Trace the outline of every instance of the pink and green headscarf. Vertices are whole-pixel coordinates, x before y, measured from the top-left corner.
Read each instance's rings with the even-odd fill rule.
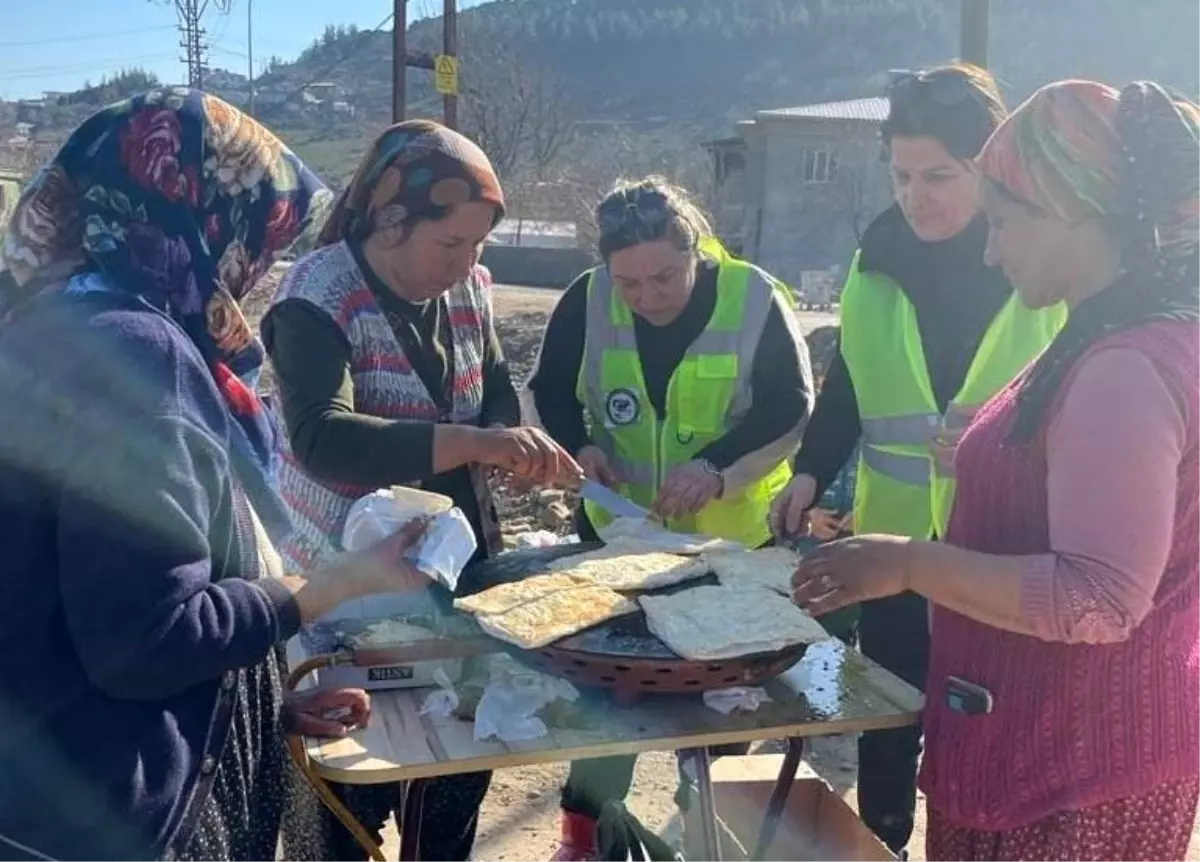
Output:
[[[1124,94],[1102,83],[1074,79],[1042,87],[998,128],[977,159],[984,174],[1010,195],[1058,219],[1074,221],[1100,217],[1125,217],[1152,221],[1158,233],[1158,250],[1164,257],[1178,259],[1195,253],[1200,232],[1200,204],[1195,183],[1187,184],[1183,176],[1164,182],[1162,174],[1180,159],[1194,161],[1200,133],[1200,112],[1192,102],[1170,98],[1154,84],[1134,84]]]
[[[1030,441],[1069,370],[1093,343],[1111,333],[1158,321],[1200,322],[1200,275],[1197,253],[1200,242],[1200,111],[1195,104],[1172,96],[1154,82],[1137,82],[1120,91],[1096,82],[1073,80],[1042,87],[998,128],[977,159],[983,175],[1004,194],[1052,218],[1073,222],[1103,218],[1121,244],[1123,269],[1113,285],[1076,306],[1063,329],[1022,381],[1012,443]]]

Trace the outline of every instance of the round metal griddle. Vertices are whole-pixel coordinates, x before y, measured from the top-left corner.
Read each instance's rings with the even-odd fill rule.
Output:
[[[651,693],[693,693],[739,685],[754,685],[779,675],[801,659],[807,645],[800,644],[772,652],[712,662],[686,660],[676,654],[648,629],[643,612],[619,617],[536,650],[510,649],[516,658],[538,670],[583,685],[612,689],[618,696],[631,697]],[[456,595],[461,598],[503,583],[511,583],[546,571],[551,561],[601,547],[600,542],[513,551],[469,567],[461,577]],[[718,581],[711,575],[650,593],[667,594]]]

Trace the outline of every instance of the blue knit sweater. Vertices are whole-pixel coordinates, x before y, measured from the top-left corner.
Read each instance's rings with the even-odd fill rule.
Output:
[[[118,294],[39,299],[0,332],[0,728],[0,836],[56,858],[146,858],[162,856],[185,834],[228,733],[234,698],[233,671],[267,660],[273,647],[297,631],[296,607],[279,584],[257,579],[257,556],[228,462],[229,420],[199,353],[177,325],[134,299]],[[0,839],[0,858],[13,858],[17,851]]]

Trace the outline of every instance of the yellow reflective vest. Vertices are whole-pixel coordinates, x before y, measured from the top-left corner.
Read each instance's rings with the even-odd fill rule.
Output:
[[[647,394],[635,338],[633,313],[613,285],[605,266],[594,268],[589,279],[585,346],[577,388],[592,442],[603,450],[625,483],[616,489],[644,507],[652,503],[669,468],[692,460],[700,450],[735,426],[751,405],[750,381],[754,355],[772,305],[774,292],[787,289],[760,269],[731,256],[712,241],[701,248],[718,266],[716,306],[707,327],[689,348],[668,383],[665,420],[659,421]],[[772,500],[783,490],[791,476],[790,464],[785,458],[759,480],[711,502],[692,517],[669,521],[668,528],[682,532],[697,532],[757,547],[771,538],[767,520]],[[585,501],[585,511],[597,528],[612,521],[608,513]]]
[[[1017,376],[1050,342],[1067,318],[1063,306],[1034,311],[1023,306],[1014,292],[990,324],[974,356],[962,386],[948,406],[944,417],[938,410],[927,371],[915,310],[898,284],[881,273],[859,271],[857,254],[842,294],[840,348],[854,386],[863,430],[854,505],[855,533],[887,533],[923,539],[935,534],[944,537],[953,504],[954,480],[939,474],[929,446],[939,431],[965,429],[980,406]]]

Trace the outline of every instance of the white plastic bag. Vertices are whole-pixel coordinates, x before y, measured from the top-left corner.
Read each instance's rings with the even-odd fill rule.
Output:
[[[350,552],[362,550],[395,533],[416,516],[432,516],[432,521],[421,540],[408,555],[416,567],[452,591],[456,589],[459,576],[477,547],[474,531],[462,511],[455,507],[449,497],[409,488],[395,487],[374,492],[356,501],[349,512],[343,531],[343,547]]]
[[[485,688],[475,712],[474,739],[479,742],[494,737],[504,742],[518,742],[536,739],[548,734],[548,728],[536,713],[559,697],[573,703],[579,696],[577,689],[568,681],[525,668],[506,655],[493,656],[490,681]]]
[[[561,538],[555,533],[545,530],[539,530],[518,534],[514,540],[514,548],[521,549],[556,546],[570,543],[572,537]],[[576,536],[573,541],[579,541]]]
[[[441,669],[434,670],[433,679],[438,687],[426,695],[418,714],[442,718],[451,716],[460,703],[459,698],[448,675]]]
[[[762,703],[773,701],[763,687],[748,687],[737,686],[718,690],[708,690],[703,693],[703,700],[706,705],[724,715],[728,715],[735,711],[751,712],[757,710]]]

